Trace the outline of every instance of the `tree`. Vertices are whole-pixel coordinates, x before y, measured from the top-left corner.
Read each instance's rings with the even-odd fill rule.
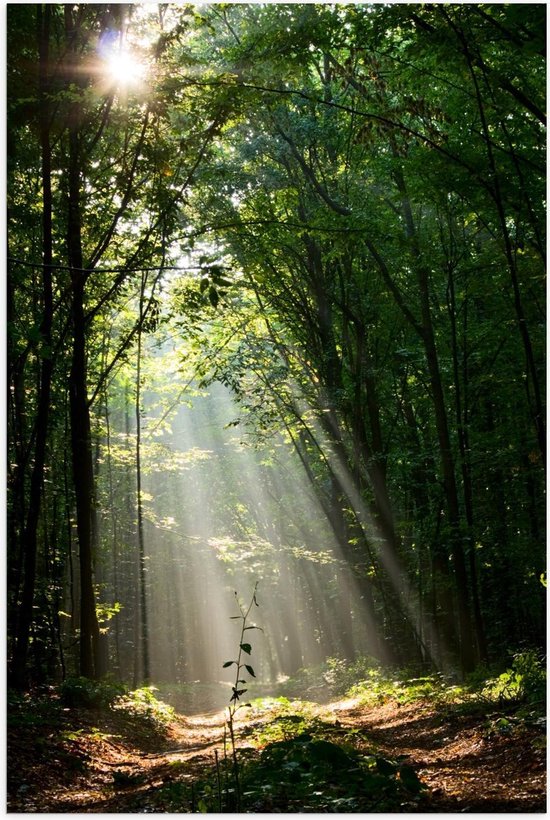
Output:
[[[126,6],[96,6],[54,7],[37,11],[43,27],[40,33],[39,109],[42,158],[44,231],[30,251],[40,250],[44,260],[44,314],[40,322],[45,354],[40,388],[34,490],[27,531],[24,620],[21,627],[18,668],[24,663],[33,593],[36,550],[32,542],[40,513],[36,502],[41,488],[47,431],[48,385],[51,374],[47,340],[51,334],[52,310],[50,270],[57,271],[56,287],[63,296],[56,308],[59,315],[69,303],[70,368],[66,374],[70,399],[72,476],[76,501],[80,597],[80,672],[90,676],[101,675],[106,664],[97,620],[94,581],[94,556],[97,551],[95,497],[91,415],[99,387],[89,382],[91,376],[101,382],[107,375],[89,371],[97,323],[134,275],[135,268],[165,260],[166,236],[174,228],[178,203],[216,129],[211,125],[188,141],[189,154],[181,148],[181,133],[176,137],[169,127],[169,116],[164,104],[166,89],[141,86],[121,90],[110,75],[108,58],[126,24]],[[177,38],[185,23],[173,19],[171,32],[163,32],[151,51],[155,69],[162,75],[162,60],[172,38]],[[178,146],[176,163],[167,178],[163,170],[169,146]],[[35,114],[26,108],[16,125],[23,134]],[[143,25],[143,14],[136,13],[135,26]],[[28,15],[19,14],[22,28],[28,24]],[[66,327],[57,338],[64,343]],[[129,346],[136,330],[122,345]]]
[[[9,666],[18,685],[74,666],[73,638],[79,641],[78,671],[101,676],[112,655],[117,669],[148,681],[158,672],[160,646],[175,648],[170,675],[212,674],[202,643],[216,644],[224,634],[223,619],[203,625],[208,600],[223,583],[247,584],[253,571],[276,593],[276,577],[291,591],[292,605],[276,623],[266,667],[274,675],[338,649],[350,657],[365,650],[381,659],[469,671],[479,659],[491,661],[527,633],[535,645],[543,637],[544,502],[544,69],[540,6],[209,6],[202,9],[79,4],[9,8],[10,43],[9,58],[8,478]],[[189,393],[214,426],[242,431],[243,453],[220,431],[185,449],[176,441]],[[134,54],[133,84],[123,83],[112,67],[121,54]],[[213,411],[215,400],[228,404],[238,401],[238,420]],[[309,646],[294,623],[298,618],[317,641]],[[115,617],[115,647],[109,647],[108,621]],[[201,652],[188,638],[201,634]],[[186,607],[175,611],[182,589]],[[308,504],[320,520],[308,521]]]
[[[464,328],[461,351],[457,348],[456,315],[479,314],[492,299],[490,288],[453,292],[453,276],[465,277],[474,257],[492,250],[507,263],[531,388],[526,397],[534,419],[539,418],[539,369],[519,302],[509,247],[511,219],[531,236],[532,248],[539,247],[541,232],[540,207],[526,191],[525,174],[534,173],[532,191],[540,190],[535,158],[539,144],[537,96],[541,89],[535,30],[537,12],[526,13],[520,57],[532,84],[525,98],[506,74],[512,40],[500,35],[510,27],[476,8],[439,11],[284,8],[210,15],[226,57],[231,54],[239,74],[217,82],[232,84],[254,113],[226,130],[231,149],[195,190],[196,210],[220,228],[224,243],[260,298],[261,313],[274,312],[275,337],[288,361],[299,350],[297,361],[318,387],[299,380],[338,459],[353,476],[347,494],[356,515],[366,501],[371,504],[369,517],[381,526],[387,568],[411,563],[393,523],[404,492],[396,486],[398,446],[387,447],[401,430],[378,396],[391,400],[392,381],[373,377],[381,345],[388,344],[402,363],[402,338],[419,355],[403,322],[416,334],[428,373],[432,407],[421,434],[437,442],[440,469],[430,456],[429,499],[418,497],[417,508],[429,504],[437,517],[431,527],[431,564],[433,597],[432,616],[444,639],[459,648],[462,668],[471,669],[478,653],[487,654],[476,549],[484,523],[473,516],[474,484],[483,481],[481,469],[474,479],[468,466],[467,445],[481,418],[464,398],[479,389],[493,356],[492,337],[472,339],[472,319]],[[413,430],[417,442],[416,395],[404,415],[406,436]],[[459,367],[459,359],[479,344],[479,367]],[[511,133],[527,108],[529,124],[519,141],[511,141]],[[492,136],[483,122],[488,99],[495,114]],[[450,424],[454,395],[459,425],[458,440]],[[447,232],[453,240],[452,273],[443,238]],[[513,345],[514,374],[522,370],[518,347]],[[399,569],[392,582],[400,589],[407,576]],[[386,337],[380,328],[397,321],[394,334]],[[454,635],[454,604],[458,610],[459,636]],[[508,306],[499,305],[500,321],[509,317]],[[386,296],[374,309],[377,286]],[[472,129],[473,139],[465,140],[464,121]],[[347,495],[340,484],[333,504]],[[280,326],[293,341],[281,343]],[[508,187],[504,205],[505,178],[519,183]],[[367,42],[371,45],[371,57],[358,46]],[[539,447],[542,427],[534,422]],[[448,104],[442,105],[442,88],[448,92]],[[446,292],[453,304],[445,315]],[[225,197],[216,196],[222,178]],[[476,72],[484,72],[484,92]],[[455,232],[458,212],[462,234]],[[388,297],[402,316],[397,319]],[[506,93],[497,98],[495,85]],[[397,492],[392,505],[390,486]],[[445,76],[437,68],[449,65]]]

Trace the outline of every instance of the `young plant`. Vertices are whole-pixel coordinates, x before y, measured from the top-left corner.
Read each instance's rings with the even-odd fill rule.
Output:
[[[223,669],[235,665],[235,681],[232,687],[232,694],[227,708],[228,714],[227,722],[231,744],[236,803],[236,812],[240,807],[240,792],[239,769],[234,730],[234,721],[236,712],[244,705],[251,706],[240,702],[241,698],[248,690],[241,687],[246,686],[247,680],[242,676],[246,673],[253,678],[256,677],[253,667],[248,663],[242,660],[244,655],[250,656],[252,651],[251,644],[245,641],[245,631],[262,628],[255,625],[248,625],[248,619],[253,605],[259,606],[256,597],[258,582],[256,582],[249,605],[245,608],[238,598],[237,592],[235,592],[235,598],[240,614],[235,616],[231,616],[232,619],[241,621],[241,631],[239,641],[239,647],[236,660],[228,660],[223,665]]]

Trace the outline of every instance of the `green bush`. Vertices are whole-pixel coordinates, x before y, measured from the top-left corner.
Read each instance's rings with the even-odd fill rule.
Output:
[[[510,701],[524,703],[528,705],[544,704],[546,695],[546,670],[537,652],[532,649],[514,654],[511,666],[499,675],[486,680],[480,694],[484,699],[500,703]]]
[[[366,678],[372,670],[376,670],[380,667],[378,663],[374,658],[367,656],[361,656],[350,662],[340,658],[328,658],[326,662],[326,670],[323,675],[324,680],[329,686],[333,694],[337,696],[342,696],[347,694],[349,690],[353,685]]]
[[[111,680],[96,681],[83,677],[69,677],[62,683],[60,691],[62,702],[67,706],[79,708],[99,708],[108,706],[127,690],[123,683]]]
[[[174,719],[174,709],[170,706],[162,701],[158,700],[155,695],[156,687],[152,686],[146,686],[127,693],[117,698],[113,703],[113,708],[130,713],[134,716],[146,719],[156,726],[164,726]]]
[[[370,670],[378,668],[378,661],[368,656],[361,656],[352,661],[336,657],[329,657],[321,664],[300,669],[291,677],[277,688],[281,694],[291,697],[301,697],[310,694],[314,700],[319,700],[323,692],[330,697],[340,697],[346,694],[352,685],[365,678]]]
[[[246,769],[243,781],[244,797],[249,810],[264,812],[269,810],[282,811],[349,812],[402,810],[404,805],[411,806],[425,788],[410,766],[374,755],[365,755],[308,732],[303,732],[293,737],[270,743]]]

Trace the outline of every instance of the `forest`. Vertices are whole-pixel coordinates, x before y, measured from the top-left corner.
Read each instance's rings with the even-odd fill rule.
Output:
[[[101,3],[7,5],[6,472],[7,810],[19,812],[540,812],[545,810],[546,620],[545,448],[546,4]]]

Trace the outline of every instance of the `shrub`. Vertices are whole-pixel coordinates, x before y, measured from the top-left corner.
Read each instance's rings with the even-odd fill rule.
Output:
[[[174,709],[170,706],[162,701],[158,700],[155,695],[156,687],[152,686],[146,686],[127,693],[116,699],[113,704],[113,708],[127,712],[135,716],[146,719],[155,725],[164,726],[174,719]]]
[[[282,694],[292,697],[299,697],[309,694],[317,701],[323,693],[330,697],[340,697],[346,694],[351,686],[366,678],[371,670],[378,668],[378,662],[370,656],[361,656],[352,661],[337,657],[329,657],[321,664],[315,666],[300,669],[291,677],[281,685],[277,687]]]
[[[511,666],[499,675],[486,681],[481,693],[482,697],[488,700],[501,702],[508,701],[523,702],[530,706],[545,702],[546,688],[546,671],[538,654],[533,649],[514,654]]]
[[[111,705],[120,695],[126,691],[124,684],[111,680],[96,681],[83,677],[69,677],[61,684],[61,700],[67,706],[79,708],[99,708]]]

